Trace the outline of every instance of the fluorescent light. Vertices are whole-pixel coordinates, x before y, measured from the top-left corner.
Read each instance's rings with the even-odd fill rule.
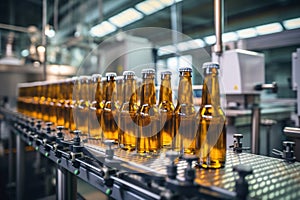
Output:
[[[119,27],[123,27],[140,19],[143,18],[143,15],[139,12],[133,8],[128,8],[130,9],[125,10],[118,14],[110,18],[109,17],[109,22],[110,22],[115,25]]]
[[[273,33],[280,32],[284,29],[283,28],[280,23],[273,23],[269,24],[258,26],[255,27],[258,34],[260,35],[264,35]]]
[[[174,3],[180,2],[183,0],[151,0],[147,0],[137,4],[135,7],[138,10],[142,12],[146,15],[149,15],[154,13],[165,8],[166,7],[172,5]]]
[[[178,43],[177,46],[178,50],[181,51],[185,51],[190,49],[189,46],[188,42],[180,42],[182,43]]]
[[[236,31],[238,35],[239,38],[247,38],[256,37],[258,35],[255,28],[247,28],[245,29],[244,29]]]
[[[201,48],[205,46],[205,44],[203,40],[201,39],[195,39],[193,40],[192,40],[188,42],[191,49]]]
[[[205,46],[205,44],[203,40],[199,39],[194,39],[196,40],[191,40],[184,42],[178,43],[177,46],[178,50],[183,51],[185,51],[193,49],[201,48]]]
[[[116,29],[116,27],[112,24],[106,21],[103,21],[102,23],[95,26],[91,28],[90,32],[92,36],[101,37],[105,36],[106,35],[115,31]]]
[[[284,24],[285,29],[289,30],[292,29],[300,28],[300,17],[298,18],[296,18],[288,20],[283,21],[283,26]]]
[[[211,36],[204,37],[205,42],[209,45],[211,45],[215,43],[216,42],[216,38],[215,35],[211,35]]]
[[[158,50],[158,54],[159,56],[173,53],[176,53],[176,47],[173,45],[168,45],[166,46],[160,47]]]
[[[144,1],[136,5],[135,8],[147,15],[149,15],[162,9],[166,7],[161,1],[157,0],[148,0]]]
[[[238,40],[238,36],[236,32],[226,32],[228,33],[224,33],[222,36],[223,43],[224,42],[234,41]]]

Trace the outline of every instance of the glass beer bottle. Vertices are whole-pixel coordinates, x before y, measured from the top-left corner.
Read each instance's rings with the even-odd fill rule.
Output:
[[[118,142],[118,124],[117,126],[118,118],[118,112],[116,102],[116,83],[115,79],[116,77],[116,73],[110,72],[111,73],[106,73],[105,94],[105,98],[103,110],[101,118],[101,127],[103,132],[103,136],[102,141],[107,140],[115,140],[115,142]]]
[[[175,133],[175,137],[173,145],[173,149],[183,154],[196,154],[196,142],[195,117],[196,113],[195,108],[193,102],[193,94],[191,76],[192,78],[192,68],[188,67],[180,67],[179,70],[179,78],[180,76],[178,91],[178,100],[177,105],[174,112]]]
[[[86,135],[87,133],[88,135],[88,130],[89,112],[89,104],[90,106],[89,97],[89,86],[91,79],[91,77],[87,76],[81,76],[80,75],[78,84],[79,94],[79,101],[77,106],[78,110],[77,120],[78,124],[78,129],[81,130],[81,133]]]
[[[75,107],[76,103],[75,98],[76,95],[74,93],[74,97],[73,94],[74,88],[77,83],[78,79],[77,77],[73,77],[66,80],[66,100],[64,106],[65,112],[64,110],[65,120],[65,128],[69,129],[71,131],[76,130],[77,128],[74,118]]]
[[[142,79],[143,77],[140,99],[141,97],[141,105],[137,112],[136,121],[138,125],[138,129],[137,134],[138,132],[136,148],[137,153],[147,153],[151,152],[156,153],[160,151],[161,145],[160,123],[159,122],[159,113],[158,109],[156,105],[156,95],[154,79],[155,77],[155,69],[142,69]]]
[[[171,76],[173,74],[169,71],[165,71],[161,73],[161,84],[160,89],[159,102],[158,106],[160,114],[160,120],[162,129],[161,130],[162,143],[163,147],[167,147],[167,148],[171,147],[173,136],[174,138],[174,124],[173,120],[174,112],[174,106],[172,100]]]
[[[136,125],[134,121],[135,116],[138,109],[137,101],[136,80],[135,73],[132,71],[124,71],[123,73],[124,79],[123,92],[123,96],[122,94],[123,99],[122,101],[123,103],[120,109],[119,120],[119,141],[120,147],[126,150],[134,150],[136,146]]]
[[[117,76],[116,79],[116,84],[117,92],[116,95],[117,93],[116,101],[117,99],[116,103],[118,107],[118,109],[120,109],[122,105],[123,101],[123,76]]]
[[[56,106],[57,96],[58,84],[57,82],[53,82],[51,83],[50,84],[48,90],[49,96],[50,94],[49,99],[49,109],[50,117],[49,121],[53,123],[55,126],[57,121],[56,114]]]
[[[200,152],[200,165],[205,168],[218,168],[223,167],[225,163],[226,153],[226,125],[225,127],[226,119],[225,114],[222,109],[220,103],[220,98],[219,83],[218,76],[219,64],[210,62],[203,64],[204,74],[204,81],[202,95],[202,102],[200,110],[198,116],[200,118],[199,122],[198,133],[200,136],[201,145]]]
[[[90,137],[97,139],[101,139],[102,131],[101,127],[100,126],[101,114],[103,107],[103,101],[102,94],[101,81],[102,77],[101,74],[93,74],[90,86],[90,90],[89,94],[91,103],[90,105],[89,120],[89,129]]]
[[[65,120],[64,115],[64,105],[66,93],[65,89],[66,87],[66,82],[65,80],[61,80],[57,82],[58,87],[56,89],[57,95],[56,108],[56,112],[57,126],[64,126],[65,122],[63,121]]]

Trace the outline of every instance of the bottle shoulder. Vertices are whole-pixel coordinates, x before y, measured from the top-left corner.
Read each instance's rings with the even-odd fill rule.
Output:
[[[159,111],[162,112],[174,112],[175,108],[172,102],[168,102],[165,101],[161,102],[160,103],[158,106]]]
[[[180,104],[176,106],[174,113],[178,115],[194,115],[196,114],[196,110],[194,105],[192,104]]]

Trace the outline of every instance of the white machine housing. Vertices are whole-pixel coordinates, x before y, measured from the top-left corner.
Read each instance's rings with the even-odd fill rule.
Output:
[[[246,94],[259,93],[253,89],[256,84],[261,84],[265,83],[265,77],[264,54],[259,53],[245,50],[237,49],[233,49],[235,50],[230,50],[226,51],[219,57],[213,54],[213,61],[219,62],[220,66],[220,71],[221,79],[223,83],[224,89],[225,94]]]

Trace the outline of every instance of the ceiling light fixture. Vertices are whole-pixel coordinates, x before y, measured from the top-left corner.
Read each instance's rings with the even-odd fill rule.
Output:
[[[296,18],[283,21],[283,26],[284,24],[285,29],[289,30],[292,29],[300,28],[300,17],[298,18]]]
[[[139,12],[133,8],[129,8],[114,16],[107,20],[118,27],[123,27],[140,19],[144,17],[143,16],[142,13]]]
[[[247,38],[256,37],[258,34],[255,28],[248,28],[244,29],[236,31],[239,38],[243,38],[241,39]]]
[[[136,9],[140,11],[146,15],[148,15],[152,14],[169,6],[175,3],[181,2],[183,0],[174,0],[147,0],[137,4],[135,7]]]
[[[211,35],[211,36],[204,37],[204,41],[209,45],[211,45],[215,43],[216,41],[216,36],[215,35]]]
[[[264,35],[274,33],[280,32],[284,29],[283,28],[280,23],[276,22],[275,23],[265,24],[267,25],[256,26],[255,28],[259,36],[260,35]]]
[[[110,33],[114,32],[117,28],[112,24],[106,21],[103,21],[103,22],[91,28],[90,33],[93,36],[98,37],[102,37]]]
[[[223,42],[227,42],[234,41],[238,40],[238,36],[236,32],[226,32],[228,33],[223,33],[222,38]]]
[[[158,54],[159,56],[173,53],[176,53],[176,47],[173,45],[168,45],[166,46],[160,47],[158,50]]]

